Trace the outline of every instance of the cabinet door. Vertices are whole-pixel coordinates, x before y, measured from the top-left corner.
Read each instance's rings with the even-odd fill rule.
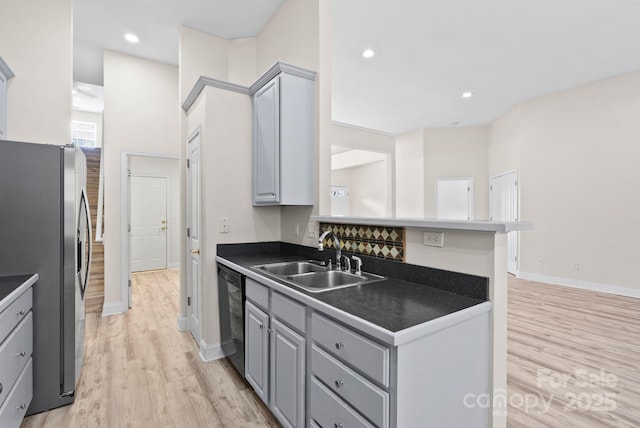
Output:
[[[245,377],[252,386],[260,398],[268,405],[268,360],[269,356],[268,349],[268,315],[250,302],[246,300],[245,313]]]
[[[272,318],[271,325],[271,379],[270,390],[271,402],[270,407],[274,414],[285,427],[304,427],[305,383],[305,339],[283,324],[276,319]]]
[[[279,99],[279,80],[277,76],[254,95],[254,142],[253,165],[254,170],[253,179],[253,204],[274,204],[280,201],[280,122]]]

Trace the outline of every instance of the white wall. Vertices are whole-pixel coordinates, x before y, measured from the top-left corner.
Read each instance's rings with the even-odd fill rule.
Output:
[[[429,129],[424,130],[425,147],[424,154],[425,165],[424,169],[425,188],[424,186],[425,218],[436,218],[436,179],[452,177],[474,177],[475,196],[474,196],[475,220],[489,219],[488,164],[488,127],[479,127],[464,127]]]
[[[379,217],[387,217],[391,216],[391,197],[390,178],[387,167],[387,161],[383,160],[353,167],[336,170],[332,170],[332,185],[349,186],[349,192],[350,216]]]
[[[123,226],[120,222],[121,208],[120,181],[121,155],[122,151],[175,155],[179,155],[178,86],[178,71],[177,67],[135,57],[113,51],[105,50],[104,55],[104,143],[103,147],[105,190],[105,222],[104,241],[105,263],[105,312],[114,312],[125,309],[122,305],[126,304],[127,296],[121,296],[120,231]]]
[[[215,257],[218,243],[234,243],[272,241],[278,241],[281,235],[280,228],[281,224],[279,207],[252,207],[252,167],[251,163],[252,141],[252,114],[251,97],[217,88],[206,87],[187,117],[188,133],[190,134],[200,127],[201,136],[202,176],[203,187],[202,196],[202,211],[204,244],[202,252],[204,270],[202,275],[203,287],[202,338],[206,345],[218,344],[220,340],[218,309],[217,272]],[[222,233],[218,230],[221,218],[227,218],[231,233]]]
[[[640,236],[640,202],[637,197],[637,188],[640,183],[640,169],[637,164],[640,157],[640,123],[637,119],[640,102],[640,71],[541,97],[524,103],[491,125],[492,173],[515,166],[520,168],[521,217],[535,222],[535,230],[521,233],[520,271],[523,276],[562,282],[584,282],[626,288],[640,297],[640,285],[635,267],[638,252],[637,243]],[[512,144],[516,146],[509,152],[501,150]],[[579,263],[578,271],[570,266]]]
[[[419,129],[410,133],[398,136],[395,143],[396,163],[395,171],[396,181],[395,191],[396,195],[396,216],[403,218],[424,218],[425,177],[424,140],[424,129]]]
[[[70,137],[72,74],[72,0],[32,0],[24,2],[3,2],[0,14],[0,54],[16,76],[8,82],[8,139],[22,141],[61,145],[70,143]]]
[[[131,156],[129,162],[129,167],[133,176],[167,177],[167,221],[166,225],[167,229],[167,267],[171,269],[179,267],[180,263],[180,184],[180,178],[179,163],[178,159],[167,159],[135,156]]]
[[[96,147],[102,147],[103,131],[103,125],[102,114],[100,113],[89,112],[77,110],[71,110],[71,121],[77,121],[94,123],[96,126]]]

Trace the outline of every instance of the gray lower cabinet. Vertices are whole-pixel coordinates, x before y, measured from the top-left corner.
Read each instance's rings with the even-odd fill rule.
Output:
[[[283,425],[289,427],[304,427],[305,384],[305,339],[294,331],[276,319],[271,319],[271,359],[270,408]]]
[[[246,289],[247,297],[245,315],[245,377],[255,390],[257,394],[269,408],[284,427],[293,428],[305,428],[305,379],[306,341],[303,335],[305,307],[275,292],[270,293],[268,288],[248,278]]]
[[[0,313],[0,427],[5,428],[19,427],[30,403],[33,395],[33,382],[32,363],[33,341],[32,288],[29,287]]]
[[[269,319],[268,315],[252,303],[247,300],[245,314],[245,378],[252,386],[259,397],[268,405],[268,397],[269,363],[268,341]]]
[[[403,428],[426,427],[464,427],[485,428],[489,426],[489,412],[487,406],[475,405],[474,398],[487,396],[489,389],[489,312],[481,313],[442,329],[436,329],[396,346],[387,345],[330,316],[322,311],[308,307],[253,280],[247,278],[247,333],[246,344],[247,378],[283,425],[287,427],[345,428],[351,427]],[[265,350],[264,328],[270,326],[270,351]],[[268,353],[270,358],[269,375],[265,378],[265,359]],[[269,398],[264,396],[269,381]]]

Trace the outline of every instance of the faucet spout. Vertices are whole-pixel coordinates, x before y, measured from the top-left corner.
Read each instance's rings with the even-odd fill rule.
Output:
[[[331,234],[333,237],[334,245],[336,249],[336,269],[339,270],[341,269],[341,262],[342,254],[340,244],[338,239],[334,233],[330,230],[327,230],[319,237],[318,250],[323,252],[324,248],[323,242],[326,237]]]

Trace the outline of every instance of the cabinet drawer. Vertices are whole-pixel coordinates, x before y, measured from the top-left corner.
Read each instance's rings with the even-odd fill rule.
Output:
[[[32,288],[30,287],[21,295],[8,307],[0,314],[0,344],[3,340],[24,317],[28,313],[32,306]]]
[[[322,381],[329,389],[347,402],[379,427],[384,428],[389,426],[389,394],[382,390],[317,347],[313,344],[312,349],[311,365],[313,374]]]
[[[355,428],[368,427],[372,428],[374,427],[355,411],[343,402],[316,378],[312,376],[310,391],[310,408],[311,418],[317,422],[317,424],[324,428],[342,427],[347,428]]]
[[[27,363],[20,375],[17,382],[0,409],[0,427],[7,428],[18,428],[22,421],[31,401],[33,393],[32,359],[30,357]]]
[[[269,288],[249,278],[246,278],[246,297],[259,306],[268,311],[269,309]]]
[[[0,394],[0,403],[4,402],[12,386],[15,382],[31,355],[33,346],[33,330],[32,313],[30,310],[27,315],[18,326],[0,346],[0,383],[2,386]]]
[[[305,306],[275,292],[272,293],[271,308],[271,313],[275,316],[300,332],[305,332]]]
[[[314,312],[312,318],[312,338],[331,353],[377,382],[384,386],[389,387],[389,349],[370,340]]]

